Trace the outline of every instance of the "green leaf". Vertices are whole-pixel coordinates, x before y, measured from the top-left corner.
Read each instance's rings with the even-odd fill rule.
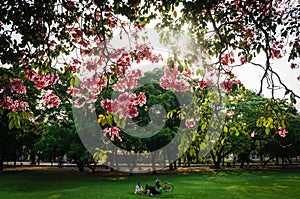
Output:
[[[14,127],[14,121],[12,120],[10,121],[9,122],[9,126],[8,127],[9,129],[13,129]]]
[[[228,133],[228,127],[226,126],[224,126],[224,130],[223,128],[224,133]]]
[[[265,131],[266,135],[269,135],[270,133],[270,128],[266,128]]]
[[[205,121],[201,126],[201,131],[204,132],[205,132],[207,125],[207,123]]]
[[[296,100],[294,95],[292,94],[291,93],[290,98],[291,103],[296,104]]]
[[[283,129],[286,128],[286,125],[284,120],[281,120],[281,126]]]
[[[221,140],[221,145],[224,145],[225,139],[225,138]]]

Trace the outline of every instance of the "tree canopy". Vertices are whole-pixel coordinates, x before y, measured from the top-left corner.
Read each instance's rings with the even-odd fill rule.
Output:
[[[200,0],[184,1],[179,0],[163,1],[119,1],[113,0],[87,1],[55,0],[51,1],[3,0],[0,6],[0,109],[1,122],[6,129],[27,133],[29,129],[42,129],[45,115],[49,119],[70,119],[70,112],[68,106],[72,105],[83,117],[89,112],[96,113],[104,135],[112,141],[122,142],[122,128],[116,120],[130,118],[140,125],[146,121],[147,106],[153,105],[146,91],[160,96],[151,99],[159,101],[170,100],[164,107],[167,111],[168,121],[184,120],[186,130],[195,132],[196,122],[203,131],[211,125],[208,121],[216,111],[209,103],[213,103],[220,108],[219,113],[225,117],[223,108],[236,108],[235,113],[242,113],[232,128],[228,122],[227,130],[243,128],[243,124],[236,126],[243,117],[249,119],[246,126],[253,128],[265,127],[265,134],[275,133],[284,138],[288,132],[287,117],[287,107],[294,106],[300,97],[298,93],[287,86],[281,74],[273,68],[278,59],[284,61],[284,68],[299,71],[300,39],[300,6],[298,1],[282,0],[266,0],[262,1],[246,0]],[[265,108],[269,115],[256,118],[249,117],[248,106],[242,103],[229,106],[223,103],[226,95],[231,100],[239,101],[248,99],[245,93],[241,94],[242,83],[234,73],[234,69],[245,65],[262,69],[260,84],[257,92],[250,95],[254,103],[262,95],[265,89],[270,89],[272,95],[270,101],[262,100],[256,110]],[[156,88],[152,81],[143,83],[150,83],[146,90],[140,89],[133,92],[142,76],[143,64],[146,60],[153,64],[163,63],[164,71],[159,80],[160,88]],[[158,42],[169,47],[168,56],[157,53],[148,38],[141,33],[153,22],[160,37]],[[180,104],[181,109],[171,110],[175,101],[161,93],[163,89],[181,93],[191,92],[195,95],[189,104]],[[276,92],[280,87],[286,91],[283,99],[278,99]],[[119,38],[119,45],[113,45],[112,38]],[[178,43],[181,37],[185,38],[185,46]],[[254,59],[260,56],[265,58],[258,62]],[[169,130],[173,130],[171,125],[167,124]],[[119,94],[114,99],[111,94]],[[126,44],[122,46],[124,39]]]

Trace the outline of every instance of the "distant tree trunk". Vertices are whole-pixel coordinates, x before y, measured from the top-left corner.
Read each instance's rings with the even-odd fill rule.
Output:
[[[221,159],[215,156],[215,155],[211,150],[211,156],[213,160],[214,164],[214,168],[216,169],[220,169],[221,167],[220,168],[221,160]]]
[[[79,172],[83,172],[84,170],[84,165],[82,161],[81,160],[77,160],[77,162],[76,163],[79,170]]]
[[[261,166],[263,166],[263,159],[262,146],[261,140],[259,140],[259,144],[260,152],[259,150],[260,162]]]
[[[181,158],[179,158],[178,161],[178,166],[181,166]]]
[[[156,153],[154,152],[153,151],[151,155],[152,169],[152,173],[154,174],[158,173],[156,171],[156,167],[155,163]]]
[[[265,167],[268,163],[269,161],[275,158],[275,156],[271,156],[268,160],[264,162],[263,167]]]
[[[91,165],[88,159],[87,164],[88,166],[91,170],[93,174],[96,173],[96,169],[97,163],[93,160],[92,159],[92,163]]]
[[[220,169],[221,167],[221,163],[224,157],[225,157],[232,152],[232,149],[231,149],[226,152],[224,152],[224,145],[222,145],[220,149],[214,153],[213,151],[213,149],[210,153],[214,163],[214,168],[216,169]]]
[[[289,165],[292,165],[292,161],[288,156],[287,159],[289,163]]]
[[[61,168],[63,167],[63,164],[62,157],[59,157],[58,163],[58,167]]]
[[[172,164],[172,165],[173,168],[171,169],[176,170],[177,168],[177,164],[176,159]]]
[[[285,168],[285,162],[284,164],[285,160],[285,157],[284,156],[280,157],[282,158],[282,167]]]
[[[276,165],[279,165],[279,158],[277,154],[276,159]]]
[[[173,163],[169,163],[169,171],[170,171],[174,170]]]
[[[188,167],[190,167],[191,166],[192,158],[188,153],[187,159],[188,163]]]

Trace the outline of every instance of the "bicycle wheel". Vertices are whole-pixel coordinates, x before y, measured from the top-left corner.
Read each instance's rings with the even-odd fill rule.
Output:
[[[174,185],[170,183],[167,183],[165,187],[165,191],[169,192],[173,192],[174,188]]]

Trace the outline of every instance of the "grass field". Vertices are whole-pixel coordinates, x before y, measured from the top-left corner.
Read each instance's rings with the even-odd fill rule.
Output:
[[[99,199],[131,199],[160,198],[205,199],[203,198],[215,199],[219,198],[226,199],[233,199],[237,198],[246,199],[256,198],[263,199],[275,199],[279,198],[286,199],[296,199],[300,198],[300,169],[284,170],[271,170],[245,171],[241,170],[231,171],[222,171],[200,172],[181,173],[149,175],[139,175],[129,176],[127,175],[102,177],[99,173],[95,175],[86,173],[80,174],[74,171],[68,171],[62,172],[57,169],[57,171],[53,170],[15,171],[7,171],[0,173],[0,199]],[[139,180],[144,184],[154,184],[156,177],[173,183],[175,186],[174,192],[169,193],[165,193],[154,197],[133,195],[135,185]]]

